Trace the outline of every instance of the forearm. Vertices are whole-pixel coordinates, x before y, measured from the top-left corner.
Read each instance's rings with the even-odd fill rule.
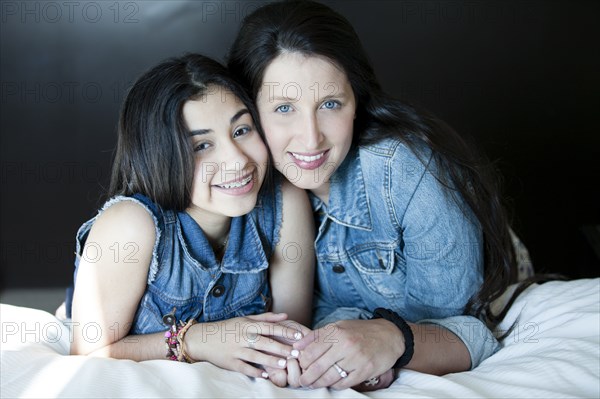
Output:
[[[454,372],[459,372],[469,370],[471,366],[471,359],[469,351],[463,341],[450,331],[438,325],[430,324],[409,324],[414,336],[414,354],[411,360],[405,367],[409,369],[429,374],[438,375],[442,375]]]
[[[136,361],[152,360],[157,359],[165,359],[166,354],[164,332],[141,335],[129,335],[119,340],[88,353],[83,353],[78,349],[77,340],[74,341],[71,350],[71,355],[76,355],[87,354],[88,356],[116,358],[121,359],[128,359]]]

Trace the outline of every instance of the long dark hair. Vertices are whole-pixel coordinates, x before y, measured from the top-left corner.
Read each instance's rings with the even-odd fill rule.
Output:
[[[438,172],[436,177],[455,199],[463,199],[480,223],[484,239],[484,280],[480,289],[465,306],[464,312],[486,320],[492,329],[499,323],[506,313],[508,306],[498,315],[491,314],[490,304],[502,294],[510,284],[517,281],[516,259],[509,229],[509,222],[498,185],[499,179],[493,166],[458,134],[446,124],[432,115],[392,98],[382,90],[358,36],[349,22],[342,16],[327,6],[311,1],[284,1],[263,6],[245,18],[228,57],[228,66],[235,76],[241,80],[255,101],[259,92],[265,71],[272,60],[284,52],[297,52],[306,55],[317,55],[328,59],[345,71],[356,97],[357,109],[354,130],[353,145],[364,145],[392,137],[402,140],[418,155],[417,147],[424,143],[431,148]]]
[[[122,106],[118,129],[118,142],[114,160],[108,196],[142,194],[148,197],[163,208],[181,211],[190,206],[194,166],[194,156],[187,128],[184,121],[182,112],[185,101],[199,99],[204,95],[210,95],[209,86],[221,87],[230,91],[240,99],[249,110],[254,122],[259,120],[253,103],[243,88],[223,65],[207,57],[196,54],[187,54],[180,57],[167,59],[147,71],[133,84],[126,97]]]

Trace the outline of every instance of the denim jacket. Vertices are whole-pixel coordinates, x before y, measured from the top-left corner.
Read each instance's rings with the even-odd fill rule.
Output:
[[[227,247],[221,262],[216,260],[212,247],[198,224],[186,213],[163,209],[139,193],[131,197],[118,196],[108,201],[98,214],[117,202],[132,201],[141,205],[152,215],[156,228],[156,239],[146,287],[133,321],[129,334],[144,334],[167,330],[162,320],[163,316],[176,308],[175,317],[180,320],[214,321],[269,311],[271,296],[268,281],[268,270],[269,260],[278,240],[281,223],[281,191],[278,185],[271,195],[260,195],[258,204],[251,213],[232,219]],[[77,251],[75,281],[81,252],[96,217],[82,225],[77,234]]]
[[[318,262],[314,321],[317,327],[341,319],[369,318],[376,306],[392,309],[408,321],[429,324],[437,324],[450,330],[463,340],[471,354],[471,366],[475,367],[499,348],[499,344],[487,327],[475,317],[462,315],[466,303],[479,289],[483,281],[483,242],[481,229],[474,215],[460,199],[454,200],[434,176],[436,166],[428,148],[420,148],[419,157],[398,139],[387,139],[375,144],[351,149],[345,160],[331,177],[328,204],[311,194],[311,200],[318,228],[315,246]]]

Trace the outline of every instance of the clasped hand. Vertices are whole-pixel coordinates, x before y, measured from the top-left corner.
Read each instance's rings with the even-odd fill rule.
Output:
[[[376,319],[374,320],[344,320],[332,323],[314,331],[295,323],[293,328],[303,333],[303,338],[295,342],[290,342],[297,356],[288,358],[285,369],[266,368],[273,383],[280,386],[320,388],[325,387],[340,389],[353,388],[360,391],[366,391],[384,388],[390,385],[394,378],[392,368],[395,362],[404,352],[404,342],[396,326],[386,320]],[[290,326],[289,321],[285,325]]]

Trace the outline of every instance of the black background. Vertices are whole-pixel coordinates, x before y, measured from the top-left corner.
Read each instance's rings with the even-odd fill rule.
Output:
[[[327,3],[350,19],[361,37],[384,87],[391,93],[428,108],[459,131],[474,138],[503,172],[505,193],[514,215],[514,227],[530,251],[536,271],[561,273],[573,278],[600,276],[599,257],[581,229],[600,225],[600,183],[598,111],[600,103],[599,1],[340,1]],[[55,287],[68,285],[72,279],[74,239],[77,228],[95,213],[108,182],[119,106],[130,83],[144,70],[166,57],[197,51],[222,61],[243,17],[265,1],[82,1],[76,2],[2,1],[0,38],[1,108],[0,115],[1,195],[0,199],[1,287]]]

